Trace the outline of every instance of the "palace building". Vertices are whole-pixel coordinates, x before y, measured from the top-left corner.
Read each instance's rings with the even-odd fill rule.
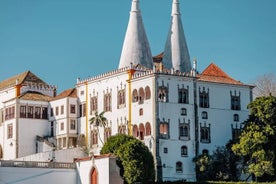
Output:
[[[10,160],[24,158],[28,160],[28,155],[36,155],[44,152],[51,153],[51,156],[39,157],[40,160],[52,158],[56,161],[64,161],[64,156],[58,156],[65,152],[67,158],[71,159],[83,156],[77,149],[87,146],[88,151],[94,155],[99,155],[104,142],[112,135],[121,134],[127,134],[141,140],[149,149],[154,157],[157,179],[165,181],[183,180],[196,181],[196,175],[195,165],[193,158],[203,153],[210,153],[218,147],[224,145],[239,134],[242,122],[247,119],[249,114],[247,106],[252,100],[252,86],[233,79],[215,64],[211,63],[202,73],[197,70],[197,60],[191,61],[182,23],[179,0],[172,0],[171,24],[164,50],[158,55],[153,57],[151,51],[144,26],[138,0],[132,0],[129,20],[118,68],[100,75],[84,79],[77,79],[75,87],[58,94],[55,86],[49,85],[34,74],[28,71],[0,82],[0,155],[3,160]],[[89,122],[96,112],[103,112],[107,120],[107,125],[98,129]],[[76,150],[71,152],[67,150]]]

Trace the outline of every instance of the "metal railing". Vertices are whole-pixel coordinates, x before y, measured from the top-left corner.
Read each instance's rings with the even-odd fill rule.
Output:
[[[4,160],[0,160],[0,167],[14,167],[31,168],[49,168],[66,169],[75,169],[76,167],[75,163],[56,162],[46,162],[28,161],[20,161]]]

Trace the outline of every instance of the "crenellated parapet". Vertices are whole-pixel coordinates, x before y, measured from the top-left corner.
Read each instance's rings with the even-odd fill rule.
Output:
[[[92,77],[84,79],[77,78],[77,82],[76,85],[78,85],[85,84],[85,83],[97,80],[108,77],[114,76],[114,75],[128,71],[131,68],[128,66],[126,67],[121,68],[108,72]]]

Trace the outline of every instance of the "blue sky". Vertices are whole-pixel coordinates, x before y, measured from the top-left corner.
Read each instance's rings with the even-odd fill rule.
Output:
[[[49,84],[58,85],[58,92],[75,86],[77,77],[86,78],[117,69],[129,17],[131,0],[0,0],[0,81],[17,74],[30,70]],[[203,71],[212,61],[232,77],[245,83],[252,84],[258,77],[268,73],[276,73],[276,0],[180,0],[183,24],[191,58],[197,57],[198,63],[198,71]],[[171,0],[139,0],[145,27],[153,55],[156,55],[163,51],[170,23]]]

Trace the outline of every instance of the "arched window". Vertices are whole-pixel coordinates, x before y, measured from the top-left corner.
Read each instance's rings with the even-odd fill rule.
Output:
[[[105,130],[104,138],[105,143],[107,140],[111,135],[111,128],[105,128],[104,132]]]
[[[138,92],[135,88],[132,93],[132,102],[138,102]]]
[[[181,149],[181,156],[187,156],[188,154],[188,150],[187,146],[182,146]]]
[[[139,126],[140,140],[144,140],[144,138],[145,128],[143,124],[141,123]]]
[[[134,125],[133,128],[132,133],[133,131],[133,137],[135,137],[135,138],[139,136],[139,133],[137,125]]]
[[[209,155],[209,151],[207,149],[203,149],[202,152],[203,155]]]
[[[139,111],[139,115],[142,116],[143,114],[143,108],[140,108]]]
[[[90,183],[93,184],[98,184],[98,173],[96,169],[94,167],[91,172],[90,180],[91,178]]]
[[[151,98],[151,92],[149,86],[146,86],[145,89],[145,99],[147,100]]]
[[[235,121],[239,121],[239,115],[238,114],[234,114],[233,118],[234,120]]]
[[[152,135],[151,134],[151,126],[149,122],[147,122],[145,128],[146,126],[146,136]]]
[[[177,173],[182,172],[183,172],[183,167],[182,162],[178,161],[177,163],[176,161],[176,172],[179,172]]]
[[[118,133],[121,134],[126,134],[126,126],[124,125],[120,125],[118,128]]]
[[[203,111],[202,114],[202,119],[208,119],[208,113],[205,111]]]
[[[98,143],[98,134],[97,130],[92,130],[91,133],[91,147],[93,145],[97,145]]]
[[[139,103],[143,103],[145,96],[144,89],[143,88],[139,88],[139,100],[138,98]]]

